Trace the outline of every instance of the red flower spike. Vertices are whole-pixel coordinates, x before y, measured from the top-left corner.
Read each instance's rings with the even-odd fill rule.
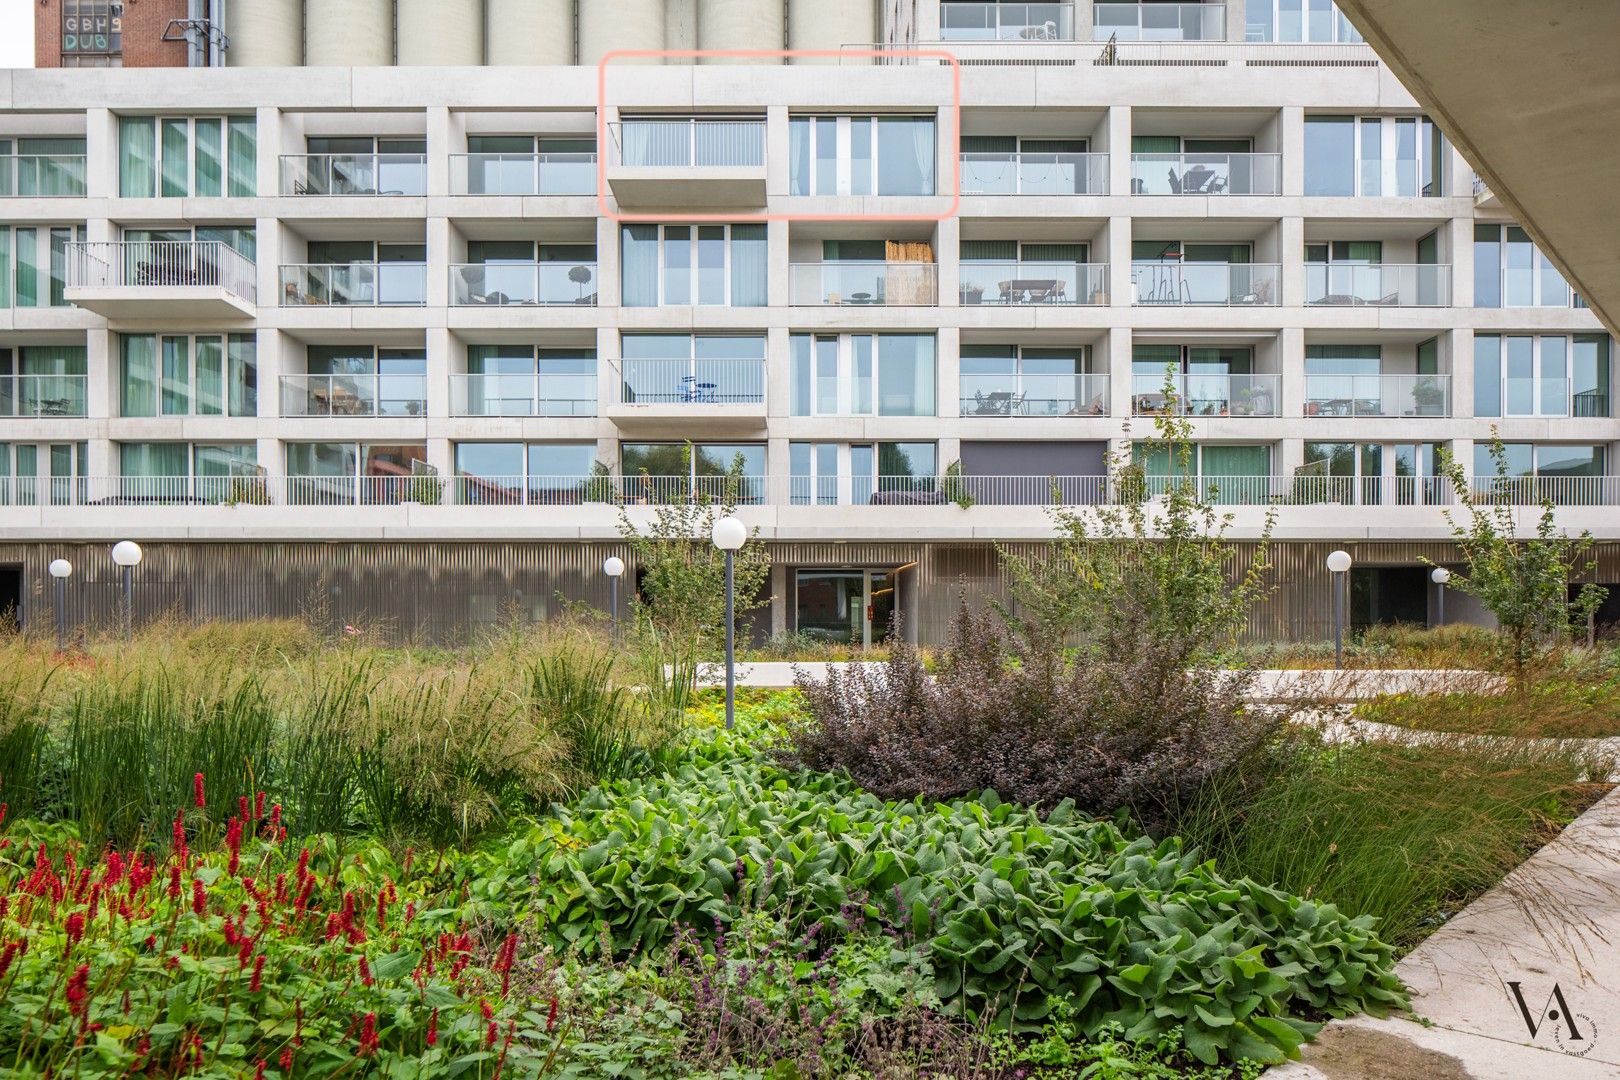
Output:
[[[115,886],[123,879],[125,872],[124,860],[116,849],[110,849],[107,854],[106,867],[103,883],[109,887]]]
[[[364,955],[360,955],[358,963],[359,975],[363,984],[368,987],[374,986],[375,981],[370,970],[367,959]]]
[[[249,800],[247,796],[239,796],[239,804],[238,806],[239,812],[238,816],[245,821],[249,816]]]
[[[369,1056],[377,1051],[379,1042],[376,1027],[376,1013],[368,1012],[363,1016],[359,1045],[359,1056]]]
[[[279,830],[282,811],[281,804],[277,803],[272,805],[270,819],[270,829],[274,832]]]
[[[550,1000],[547,1019],[546,1028],[547,1033],[551,1033],[555,1031],[558,1014],[558,1000],[554,995]]]
[[[68,916],[64,928],[68,941],[68,950],[82,938],[85,926],[85,917],[83,913],[75,912]]]
[[[486,1036],[486,1047],[492,1047],[498,1037],[498,1024],[491,1020],[488,1026]]]
[[[198,772],[194,774],[193,782],[194,790],[194,803],[197,808],[202,809],[206,807],[204,773]]]
[[[250,991],[256,993],[260,992],[262,988],[262,980],[266,957],[261,954],[255,957],[253,971],[250,980]]]
[[[69,980],[65,989],[65,996],[70,1013],[75,1016],[81,1016],[85,1011],[88,999],[88,981],[90,969],[88,964],[81,964]]]
[[[256,1064],[254,1080],[264,1080],[264,1076],[266,1067],[266,1061],[260,1058]]]
[[[287,1047],[283,1051],[279,1059],[279,1064],[282,1071],[290,1075],[292,1069],[294,1058],[294,1051],[292,1047]]]
[[[431,1013],[428,1027],[426,1035],[426,1045],[431,1048],[436,1045],[438,1041],[438,1024],[439,1012],[438,1008],[434,1008]]]
[[[255,822],[263,819],[264,815],[264,806],[266,797],[266,793],[261,790],[256,793],[253,818]]]
[[[207,895],[205,887],[200,880],[193,879],[192,886],[192,910],[196,915],[201,916],[206,914],[207,906]]]

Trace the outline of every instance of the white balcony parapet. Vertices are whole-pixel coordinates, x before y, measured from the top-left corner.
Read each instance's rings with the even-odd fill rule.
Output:
[[[1261,263],[1137,262],[1132,264],[1132,303],[1139,306],[1165,305],[1170,306],[1278,306],[1281,302],[1280,287],[1281,265]]]
[[[817,263],[795,263],[790,266],[790,302],[796,306],[859,305],[900,306],[936,306],[938,302],[937,264],[917,262],[875,262],[826,261]]]
[[[74,241],[65,245],[66,267],[65,300],[111,318],[212,318],[241,319],[256,315],[257,275],[255,263],[222,241],[132,241],[90,242]]]
[[[280,266],[280,306],[324,305],[339,306],[420,306],[426,303],[426,264],[421,262],[353,262],[337,264],[290,264]]]
[[[300,196],[422,196],[426,194],[426,155],[409,153],[373,153],[369,154],[287,154],[280,158],[281,194]]]
[[[533,263],[494,263],[452,264],[450,268],[450,303],[454,306],[560,305],[595,306],[598,302],[598,268],[597,263],[537,262]]]
[[[529,153],[525,154],[483,153],[454,154],[450,156],[451,195],[526,196],[589,196],[597,193],[597,154],[581,152],[577,153]]]
[[[1281,155],[1276,153],[1208,153],[1164,154],[1132,154],[1132,193],[1137,195],[1214,196],[1256,195],[1272,196],[1281,194]]]
[[[1451,267],[1447,264],[1378,264],[1308,263],[1305,268],[1306,288],[1305,303],[1309,305],[1352,306],[1451,307]]]
[[[1029,262],[963,261],[960,265],[959,301],[963,305],[1106,305],[1109,301],[1109,269],[1107,265],[1066,262]]]

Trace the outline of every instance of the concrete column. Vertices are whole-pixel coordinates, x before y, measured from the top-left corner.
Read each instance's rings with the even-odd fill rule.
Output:
[[[1107,140],[1106,151],[1110,154],[1109,169],[1109,194],[1127,197],[1132,192],[1131,182],[1132,172],[1131,155],[1132,111],[1130,106],[1116,105],[1110,108],[1105,125]]]
[[[256,171],[257,193],[260,198],[274,197],[280,193],[280,157],[283,153],[297,152],[283,148],[290,145],[286,137],[289,133],[280,110],[273,107],[261,107],[255,111]]]
[[[426,192],[428,196],[448,196],[450,192],[449,179],[449,153],[455,144],[453,126],[448,106],[431,106],[426,109]]]
[[[1094,262],[1100,254],[1109,267],[1110,281],[1109,304],[1113,307],[1131,307],[1135,299],[1132,277],[1132,218],[1122,216],[1110,218],[1102,236],[1102,250],[1093,256]]]
[[[280,330],[259,328],[256,341],[256,355],[258,386],[258,415],[263,418],[274,418],[280,415],[281,377],[303,367],[289,353],[296,347]],[[257,439],[257,462],[270,477],[286,476],[285,446],[277,436],[262,436]],[[276,426],[273,419],[260,428]]]
[[[286,231],[278,218],[264,217],[255,220],[255,274],[258,292],[257,303],[260,308],[276,307],[282,303],[282,291],[280,277],[280,264],[294,262],[284,250],[287,240]]]
[[[119,153],[118,120],[107,108],[93,108],[86,111],[86,195],[91,199],[116,197],[119,190],[119,177],[118,173]]]
[[[937,336],[936,352],[937,398],[937,417],[954,418],[960,416],[960,328],[941,326]]]
[[[1110,414],[1117,419],[1128,420],[1131,416],[1131,401],[1132,379],[1131,366],[1132,344],[1132,330],[1127,327],[1116,327],[1109,331],[1099,348],[1099,352],[1106,357],[1110,391]]]
[[[86,335],[87,417],[99,420],[93,429],[100,437],[87,439],[86,473],[92,477],[106,477],[116,475],[119,471],[112,442],[106,438],[107,424],[105,419],[119,415],[119,393],[121,385],[121,367],[116,336],[104,326],[89,329]],[[48,473],[48,452],[41,452],[39,466]]]
[[[1245,42],[1247,0],[1225,0],[1226,35],[1225,40],[1233,42]],[[1270,0],[1256,0],[1257,3],[1270,3]]]
[[[1290,106],[1281,109],[1280,126],[1280,141],[1282,194],[1289,196],[1304,196],[1305,134],[1305,111],[1302,107]]]
[[[597,377],[598,417],[605,417],[609,408],[618,404],[622,380],[621,353],[620,338],[615,328],[606,326],[597,328]],[[615,450],[616,430],[610,435],[599,437],[599,458],[616,466],[617,457]]]
[[[448,217],[430,217],[425,220],[426,276],[426,306],[430,309],[446,309],[450,303],[449,267],[456,259],[452,251],[452,229]]]
[[[1452,417],[1465,418],[1474,417],[1475,385],[1475,332],[1472,328],[1460,327],[1440,336],[1442,351],[1449,352],[1449,366],[1452,377]]]
[[[789,328],[783,325],[769,327],[766,333],[767,340],[766,357],[767,370],[765,383],[767,416],[772,420],[789,416],[791,411],[792,375],[792,354]],[[773,465],[781,463],[772,461]]]
[[[769,587],[771,599],[770,611],[772,636],[784,636],[788,631],[788,614],[786,606],[788,567],[779,563],[773,563],[770,569]]]
[[[934,243],[938,283],[938,305],[955,307],[960,305],[960,217],[952,216],[939,222],[935,232]]]
[[[788,108],[784,106],[767,106],[765,140],[767,197],[771,199],[788,196],[790,186],[790,134]]]
[[[1304,256],[1305,236],[1305,225],[1303,217],[1282,218],[1276,231],[1279,247],[1279,262],[1281,266],[1281,286],[1280,301],[1287,306],[1302,306],[1306,299],[1306,273]]]
[[[620,242],[620,225],[607,217],[597,218],[596,229],[598,307],[618,307],[621,303]]]
[[[791,259],[789,241],[789,226],[787,222],[772,222],[767,225],[767,304],[775,308],[787,308],[792,302]]]
[[[1471,308],[1474,304],[1474,243],[1473,238],[1474,220],[1470,218],[1452,218],[1442,228],[1451,266],[1451,303],[1454,308]]]
[[[445,418],[451,415],[450,402],[450,375],[453,369],[452,360],[452,337],[447,327],[427,327],[425,332],[427,417]]]
[[[1279,404],[1279,415],[1291,424],[1304,413],[1305,384],[1305,352],[1304,329],[1296,327],[1289,327],[1282,330],[1277,341],[1279,369],[1281,373],[1281,400]]]

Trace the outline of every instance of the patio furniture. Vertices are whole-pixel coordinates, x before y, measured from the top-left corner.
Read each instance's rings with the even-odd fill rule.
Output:
[[[1066,285],[1061,279],[1014,279],[998,283],[1001,302],[1007,304],[1015,304],[1056,302],[1066,293]]]

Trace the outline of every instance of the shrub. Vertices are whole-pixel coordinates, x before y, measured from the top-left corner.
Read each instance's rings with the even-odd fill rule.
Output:
[[[1154,831],[1171,828],[1186,804],[1209,779],[1247,766],[1268,742],[1282,735],[1286,721],[1282,711],[1244,704],[1249,677],[1185,665],[1181,643],[1150,637],[1123,651],[1077,659],[963,605],[931,679],[914,647],[896,635],[887,667],[853,666],[818,681],[799,675],[808,718],[789,725],[792,743],[784,762],[821,771],[844,770],[860,785],[885,797],[949,798],[988,788],[1019,802],[1050,806],[1069,798],[1084,812],[1107,817],[1122,809]]]

